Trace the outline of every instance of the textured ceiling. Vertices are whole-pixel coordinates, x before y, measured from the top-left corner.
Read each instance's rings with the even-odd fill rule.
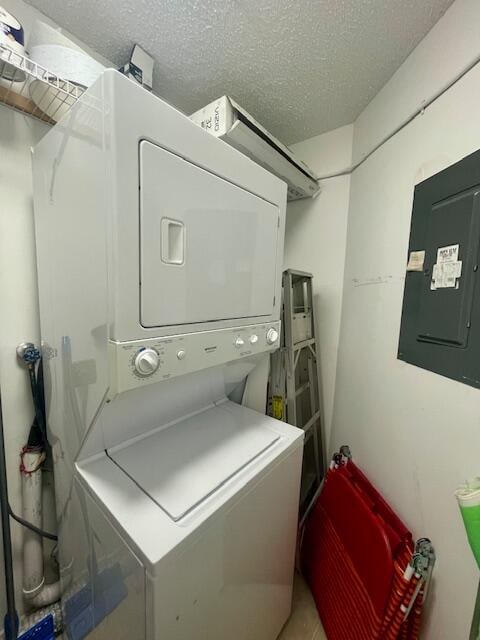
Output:
[[[296,142],[353,121],[450,5],[450,0],[27,0],[34,6],[117,65],[126,62],[134,43],[139,43],[155,57],[154,91],[189,114],[224,93],[231,95],[273,133],[287,143]]]

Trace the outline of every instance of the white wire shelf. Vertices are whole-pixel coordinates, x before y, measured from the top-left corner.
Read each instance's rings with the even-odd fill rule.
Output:
[[[50,124],[54,124],[70,109],[85,91],[84,87],[63,79],[27,57],[14,51],[7,46],[0,43],[0,105],[6,105],[16,110]]]

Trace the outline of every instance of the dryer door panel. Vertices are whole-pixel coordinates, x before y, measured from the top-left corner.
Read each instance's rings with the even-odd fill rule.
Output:
[[[141,141],[140,146],[140,226],[141,324],[146,327],[177,325],[234,319],[267,317],[272,313],[275,281],[279,211],[277,207],[246,191],[147,141]]]

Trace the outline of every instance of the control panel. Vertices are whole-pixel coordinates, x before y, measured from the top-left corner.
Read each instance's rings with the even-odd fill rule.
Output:
[[[280,333],[280,322],[187,334],[124,343],[110,341],[110,349],[113,385],[111,391],[111,397],[120,392],[135,388],[142,385],[159,382],[170,378],[268,351],[273,351],[279,347]]]

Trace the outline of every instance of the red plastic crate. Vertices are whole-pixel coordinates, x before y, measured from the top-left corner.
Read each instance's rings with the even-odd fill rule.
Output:
[[[386,622],[390,620],[394,587],[398,582],[413,550],[412,534],[356,465],[350,461],[346,465],[328,472],[321,495],[312,510],[305,525],[302,547],[302,568],[313,595],[326,633],[329,640],[372,640],[395,637],[396,631],[385,632]],[[402,568],[399,579],[399,563]],[[394,583],[395,571],[398,577]]]

